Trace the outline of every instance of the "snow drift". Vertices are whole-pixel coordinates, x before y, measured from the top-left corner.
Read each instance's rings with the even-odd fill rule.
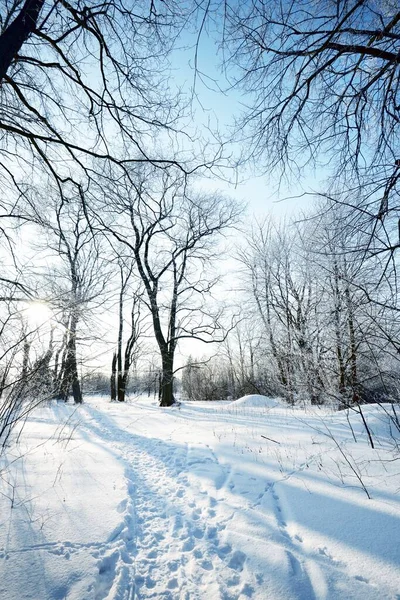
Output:
[[[281,402],[277,398],[273,398],[262,395],[253,394],[251,395],[247,395],[233,401],[230,405],[238,406],[246,408],[273,408],[281,406]]]

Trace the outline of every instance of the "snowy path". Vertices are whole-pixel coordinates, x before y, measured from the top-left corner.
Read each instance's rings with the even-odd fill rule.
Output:
[[[359,489],[348,489],[335,483],[331,463],[325,465],[328,447],[321,436],[310,437],[310,431],[290,411],[234,411],[201,405],[163,411],[145,402],[122,406],[90,401],[71,417],[72,407],[62,405],[40,410],[42,433],[34,441],[48,437],[52,439],[26,454],[3,472],[14,475],[14,488],[22,499],[10,509],[10,500],[3,495],[0,506],[10,517],[0,521],[0,599],[134,600],[153,598],[176,600],[315,600],[400,599],[399,559],[400,505],[394,494],[388,494],[387,481],[398,487],[392,476],[380,481],[375,472],[364,475],[373,477],[377,499],[369,501]],[[350,435],[340,420],[331,424],[338,436]],[[68,426],[50,435],[46,430],[69,418]],[[261,441],[263,432],[281,443]],[[32,431],[39,431],[38,420],[31,423]]]

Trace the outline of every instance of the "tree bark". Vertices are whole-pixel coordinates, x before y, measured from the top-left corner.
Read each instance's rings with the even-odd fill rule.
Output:
[[[19,14],[11,23],[0,36],[0,82],[3,80],[13,60],[16,56],[25,42],[35,29],[39,14],[44,4],[44,0],[26,0]]]
[[[344,400],[346,387],[346,368],[343,355],[341,334],[340,329],[340,317],[342,308],[340,299],[339,276],[339,271],[337,262],[335,258],[334,263],[334,292],[333,296],[334,300],[334,320],[336,343],[336,353],[338,364],[339,377],[338,386],[339,394]]]
[[[122,348],[123,326],[123,314],[124,294],[126,286],[127,280],[124,281],[122,269],[121,270],[121,286],[119,298],[119,324],[118,331],[117,354],[117,400],[122,403],[125,399],[125,391],[123,383],[122,362]]]
[[[111,401],[116,401],[116,370],[117,356],[115,352],[113,353],[111,369],[110,385],[111,397]]]
[[[26,340],[25,339],[23,346],[23,359],[21,376],[21,380],[24,384],[26,381],[28,373],[29,354],[30,352],[30,343]]]
[[[263,271],[265,279],[263,291],[264,295],[263,299],[265,303],[265,315],[261,303],[256,286],[253,280],[253,292],[259,312],[267,331],[272,354],[276,362],[278,368],[279,380],[285,390],[288,386],[288,379],[285,372],[284,362],[281,354],[278,350],[275,340],[272,327],[272,323],[270,301],[270,282],[269,267],[264,260]]]
[[[126,386],[127,378],[125,374],[119,371],[118,370],[117,385],[117,398],[118,402],[125,402]]]
[[[161,377],[160,398],[160,406],[168,407],[173,405],[175,402],[173,391],[173,357],[168,353],[164,354],[166,355],[162,355],[162,373]]]
[[[357,346],[355,332],[354,317],[350,299],[350,293],[347,285],[346,290],[346,297],[348,300],[349,309],[348,322],[349,331],[350,351],[350,369],[351,379],[352,401],[353,404],[357,404],[360,400],[359,389],[358,375],[357,356]]]
[[[133,337],[131,337],[126,346],[123,366],[123,370],[118,373],[118,401],[125,402],[127,385],[128,383],[129,371],[131,367],[131,362],[132,358],[131,354],[133,350]]]
[[[66,402],[68,398],[71,385],[75,405],[83,402],[80,384],[79,382],[76,352],[76,339],[77,319],[74,314],[71,319],[70,329],[68,339],[64,371],[61,383],[61,390],[60,390],[62,399]]]

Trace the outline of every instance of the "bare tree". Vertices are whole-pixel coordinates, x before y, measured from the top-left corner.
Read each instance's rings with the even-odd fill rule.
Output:
[[[320,334],[322,325],[318,317],[319,296],[317,290],[317,281],[310,268],[310,264],[296,227],[287,223],[275,226],[270,220],[256,225],[247,237],[248,242],[239,252],[239,259],[244,268],[244,280],[245,288],[250,295],[251,319],[257,319],[263,332],[264,342],[261,346],[268,357],[269,362],[274,365],[270,386],[275,381],[276,391],[285,395],[289,402],[293,403],[296,396],[306,395],[314,405],[319,403],[324,386],[320,364]]]
[[[53,251],[55,262],[46,275],[48,292],[48,299],[63,330],[63,338],[61,346],[56,353],[54,371],[56,395],[67,402],[71,387],[75,403],[82,403],[81,386],[78,373],[77,342],[82,322],[88,317],[89,310],[101,306],[108,275],[105,259],[101,257],[101,245],[100,238],[94,235],[86,219],[85,212],[79,198],[67,204],[55,195],[51,213],[48,206],[46,216],[36,214],[35,218],[39,221],[42,233],[46,234],[46,248]]]
[[[247,394],[261,393],[265,392],[264,386],[261,384],[259,375],[260,357],[262,353],[260,349],[264,332],[257,327],[254,327],[254,319],[251,318],[249,309],[246,313],[242,308],[242,314],[222,345],[218,358],[223,363],[226,356],[229,367],[227,365],[226,372],[229,381],[228,392],[231,397],[238,398]]]
[[[399,330],[399,316],[397,280],[395,270],[387,271],[383,278],[386,260],[381,255],[373,256],[365,262],[364,239],[369,236],[368,232],[357,232],[346,226],[346,214],[349,208],[327,201],[319,206],[308,228],[308,237],[313,240],[310,259],[320,274],[320,285],[322,293],[328,301],[330,319],[323,319],[330,336],[329,345],[335,349],[338,388],[344,405],[348,406],[365,400],[366,396],[370,398],[379,396],[378,389],[387,397],[396,397],[391,379],[397,370],[398,346],[395,341]]]
[[[61,201],[75,203],[78,195],[84,208],[84,194],[100,163],[109,162],[124,171],[129,163],[149,160],[146,149],[153,132],[159,130],[174,132],[181,111],[178,96],[166,80],[166,58],[173,45],[184,12],[177,10],[173,1],[126,2],[122,0],[79,1],[35,0],[4,0],[0,5],[0,242],[1,247],[6,246],[15,268],[9,274],[4,267],[0,276],[0,302],[23,301],[40,297],[15,255],[15,228],[29,220],[43,202],[42,190],[50,181]],[[76,324],[73,319],[65,318],[65,327],[71,334],[65,342],[71,347],[65,358],[74,354],[73,343]],[[160,166],[170,161],[161,159]],[[128,142],[132,152],[127,154]]]
[[[397,0],[378,1],[372,0],[280,0],[276,2],[225,3],[223,13],[223,47],[227,75],[233,87],[239,87],[249,94],[248,106],[236,132],[246,145],[247,153],[269,173],[275,167],[302,177],[306,165],[316,166],[332,178],[323,188],[334,201],[353,207],[347,223],[353,230],[369,232],[363,240],[363,248],[366,256],[385,253],[389,262],[394,252],[400,245],[398,224],[400,167],[399,146],[400,108],[400,14]],[[218,4],[213,7],[222,13]]]
[[[232,389],[232,373],[230,364],[223,355],[215,355],[217,356],[194,360],[190,355],[182,371],[182,390],[185,398],[195,401],[214,401],[225,400],[235,394],[235,389]]]
[[[237,81],[256,95],[245,120],[253,126],[255,153],[260,154],[272,164],[295,157],[298,165],[305,164],[322,150],[336,154],[343,171],[350,168],[365,174],[372,165],[375,180],[377,171],[397,178],[396,131],[399,108],[398,95],[400,24],[400,14],[397,1],[382,2],[378,5],[371,0],[326,1],[322,0],[283,0],[273,3],[252,2],[241,5],[229,4],[226,14],[225,42],[230,53],[228,61],[234,61],[239,69]],[[369,144],[371,149],[367,154],[365,144]]]
[[[173,383],[175,350],[179,341],[185,339],[196,339],[206,342],[214,342],[221,333],[221,310],[211,311],[205,305],[220,277],[212,273],[212,261],[216,259],[215,240],[230,226],[234,224],[240,211],[237,206],[217,195],[211,196],[195,194],[189,190],[185,178],[175,171],[165,171],[158,173],[153,168],[136,173],[136,183],[132,185],[133,177],[108,185],[106,202],[101,211],[101,220],[98,209],[93,217],[105,231],[130,251],[145,290],[147,305],[151,315],[154,334],[160,353],[162,365],[160,404],[165,407],[174,404]]]
[[[146,151],[146,138],[150,140],[151,132],[160,128],[174,131],[180,108],[174,91],[165,83],[167,65],[165,59],[173,45],[184,15],[182,10],[178,11],[173,2],[153,1],[144,3],[116,0],[86,1],[28,0],[24,2],[5,0],[0,10],[0,129],[2,136],[0,186],[14,189],[14,198],[28,195],[30,187],[44,174],[59,186],[59,192],[63,194],[66,182],[79,187],[95,175],[96,161],[110,161],[124,169],[130,162],[150,160]],[[134,151],[134,155],[127,155],[126,141]],[[170,161],[159,160],[161,165]]]
[[[53,335],[48,323],[38,325],[32,322],[29,313],[34,303],[9,301],[0,303],[0,454],[2,449],[9,441],[14,427],[24,422],[26,418],[32,410],[44,401],[52,397],[53,389],[52,372],[50,364],[53,356]]]
[[[112,401],[124,402],[127,388],[128,380],[131,368],[135,366],[138,360],[140,352],[140,341],[147,328],[143,318],[142,309],[142,298],[143,292],[137,282],[136,287],[132,287],[131,281],[134,277],[135,263],[131,260],[126,261],[119,255],[118,263],[120,282],[120,286],[118,298],[118,335],[116,352],[113,352],[110,384]],[[128,298],[130,307],[128,318],[126,317],[124,309]],[[127,329],[127,335],[123,335]]]

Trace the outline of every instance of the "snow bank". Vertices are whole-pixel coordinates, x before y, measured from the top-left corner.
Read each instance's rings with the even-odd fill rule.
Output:
[[[244,396],[232,402],[231,405],[238,406],[246,408],[272,408],[276,407],[281,406],[279,399],[268,397],[261,395],[253,394]]]

